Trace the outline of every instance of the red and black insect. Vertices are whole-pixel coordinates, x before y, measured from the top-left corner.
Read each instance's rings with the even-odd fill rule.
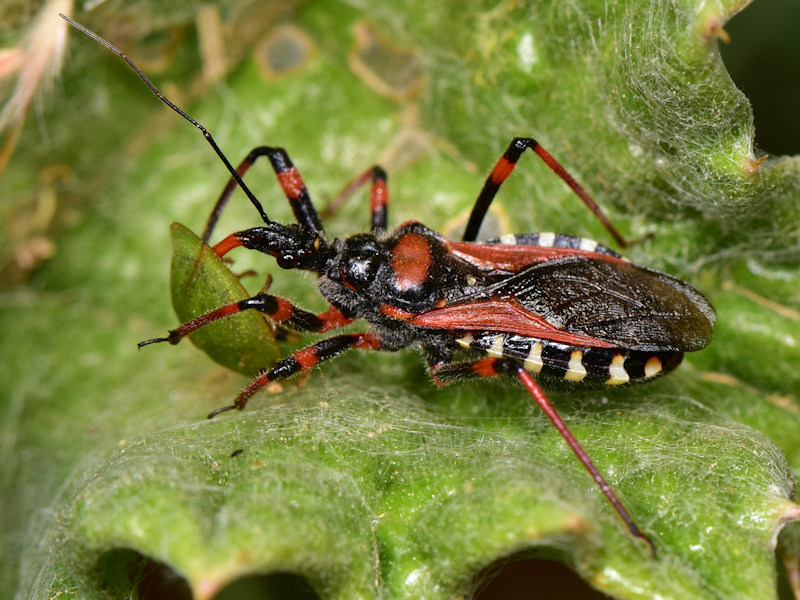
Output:
[[[360,319],[369,325],[364,332],[332,335],[281,360],[251,381],[230,405],[214,410],[208,418],[233,409],[243,409],[254,394],[271,382],[286,379],[350,349],[395,351],[414,346],[423,350],[433,381],[442,385],[462,378],[510,375],[518,378],[557,428],[633,534],[654,545],[641,530],[550,403],[537,381],[544,378],[615,385],[651,380],[678,367],[684,352],[703,349],[710,341],[716,313],[707,299],[687,284],[671,276],[630,263],[615,252],[589,239],[549,233],[509,235],[480,242],[475,241],[488,207],[526,148],[532,150],[587,204],[621,245],[626,243],[581,186],[532,138],[515,138],[492,171],[478,197],[461,241],[452,241],[414,220],[387,231],[388,197],[385,172],[376,165],[357,178],[348,190],[370,182],[371,231],[342,239],[327,237],[302,179],[283,148],[256,147],[235,170],[203,127],[164,97],[123,53],[85,28],[72,23],[126,60],[162,101],[200,129],[232,175],[211,216],[204,236],[207,240],[219,214],[235,187],[242,188],[261,216],[264,225],[231,234],[213,247],[220,257],[240,246],[274,256],[279,267],[316,273],[319,293],[331,304],[321,315],[308,312],[268,292],[216,309],[174,329],[165,337],[140,342],[139,347],[160,342],[175,343],[207,324],[245,310],[257,310],[282,326],[301,332],[326,332]],[[297,221],[286,225],[271,220],[241,177],[262,155],[268,158]]]

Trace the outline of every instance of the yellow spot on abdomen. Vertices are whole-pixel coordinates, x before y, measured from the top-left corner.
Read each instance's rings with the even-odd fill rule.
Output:
[[[587,372],[582,362],[583,353],[579,350],[575,350],[570,354],[570,359],[566,373],[564,375],[565,380],[578,382],[586,378]]]
[[[624,367],[625,357],[620,354],[614,356],[609,367],[609,379],[604,382],[608,385],[619,385],[627,383],[630,379],[630,377]]]
[[[456,339],[456,343],[465,348],[470,348],[473,341],[473,337],[470,333],[464,336]]]
[[[501,335],[497,335],[492,338],[492,345],[488,348],[487,353],[490,357],[500,358],[504,356],[503,349],[505,341],[505,337]]]
[[[524,361],[523,365],[526,370],[532,373],[540,373],[543,367],[542,356],[542,352],[543,344],[540,342],[535,342],[531,347],[527,357]]]
[[[656,356],[651,356],[645,364],[644,368],[645,378],[650,378],[655,376],[662,371],[662,363],[660,359]]]

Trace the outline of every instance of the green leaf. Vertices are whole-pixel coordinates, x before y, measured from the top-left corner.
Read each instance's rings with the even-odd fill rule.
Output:
[[[169,223],[178,220],[197,231],[229,175],[195,129],[160,104],[122,63],[86,38],[73,36],[65,73],[44,130],[31,120],[4,177],[8,229],[2,246],[6,262],[31,255],[44,237],[55,253],[1,298],[4,494],[1,596],[121,599],[141,593],[155,564],[179,573],[198,598],[209,598],[228,583],[255,573],[297,573],[322,598],[452,598],[489,585],[487,567],[531,555],[567,563],[591,585],[617,598],[775,598],[775,540],[783,524],[798,517],[792,472],[800,468],[798,385],[799,172],[796,159],[777,157],[753,168],[751,117],[746,99],[732,86],[718,57],[714,30],[740,8],[740,2],[578,2],[381,4],[365,12],[337,3],[232,5],[225,10],[230,55],[245,58],[219,85],[202,85],[192,24],[154,82],[211,131],[234,164],[257,144],[286,147],[320,206],[375,160],[389,167],[392,224],[415,218],[456,238],[485,176],[514,135],[533,135],[575,175],[630,238],[654,235],[628,252],[633,261],[678,275],[706,293],[719,311],[714,343],[664,380],[622,389],[558,389],[550,393],[556,407],[660,551],[657,560],[627,532],[560,437],[511,381],[434,388],[415,353],[352,353],[277,394],[259,394],[243,412],[206,422],[208,410],[227,405],[246,381],[189,346],[136,348],[136,343],[178,325],[169,305]],[[609,244],[605,233],[558,179],[530,154],[505,184],[483,235],[541,230],[589,236]],[[274,274],[273,291],[312,311],[326,309],[309,278],[277,270],[270,258],[237,251],[235,270]],[[124,17],[106,3],[90,25],[134,55],[147,55],[152,37],[125,40]],[[257,165],[246,176],[274,221],[293,218],[269,168]],[[345,236],[368,226],[366,202],[356,197],[325,223],[331,236]],[[259,223],[251,205],[237,193],[217,230],[227,233]],[[271,61],[278,41],[300,51],[300,64],[284,72]],[[782,535],[787,568],[798,570],[796,527]],[[42,207],[54,198],[56,208],[42,226]],[[137,5],[141,31],[149,17],[146,4]]]
[[[171,227],[173,250],[170,274],[170,284],[173,307],[179,322],[183,323],[223,306],[245,299],[250,295],[237,278],[211,248],[187,228],[174,222]],[[272,330],[261,315],[253,311],[246,311],[203,327],[190,335],[189,339],[218,364],[245,375],[253,375],[279,358],[280,353]]]

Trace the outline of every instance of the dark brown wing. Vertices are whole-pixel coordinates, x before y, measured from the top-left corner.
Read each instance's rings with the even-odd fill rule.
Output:
[[[694,351],[705,347],[711,340],[716,314],[708,300],[688,284],[672,276],[625,262],[612,262],[604,258],[571,256],[534,264],[489,286],[485,291],[495,300],[512,300],[556,329],[573,334],[605,341],[619,347],[650,351]]]

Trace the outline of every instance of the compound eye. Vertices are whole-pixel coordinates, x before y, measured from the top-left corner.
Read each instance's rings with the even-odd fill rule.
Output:
[[[299,257],[296,253],[288,252],[284,252],[286,253],[279,254],[275,257],[277,262],[278,266],[284,269],[294,269],[298,267],[299,261]]]

